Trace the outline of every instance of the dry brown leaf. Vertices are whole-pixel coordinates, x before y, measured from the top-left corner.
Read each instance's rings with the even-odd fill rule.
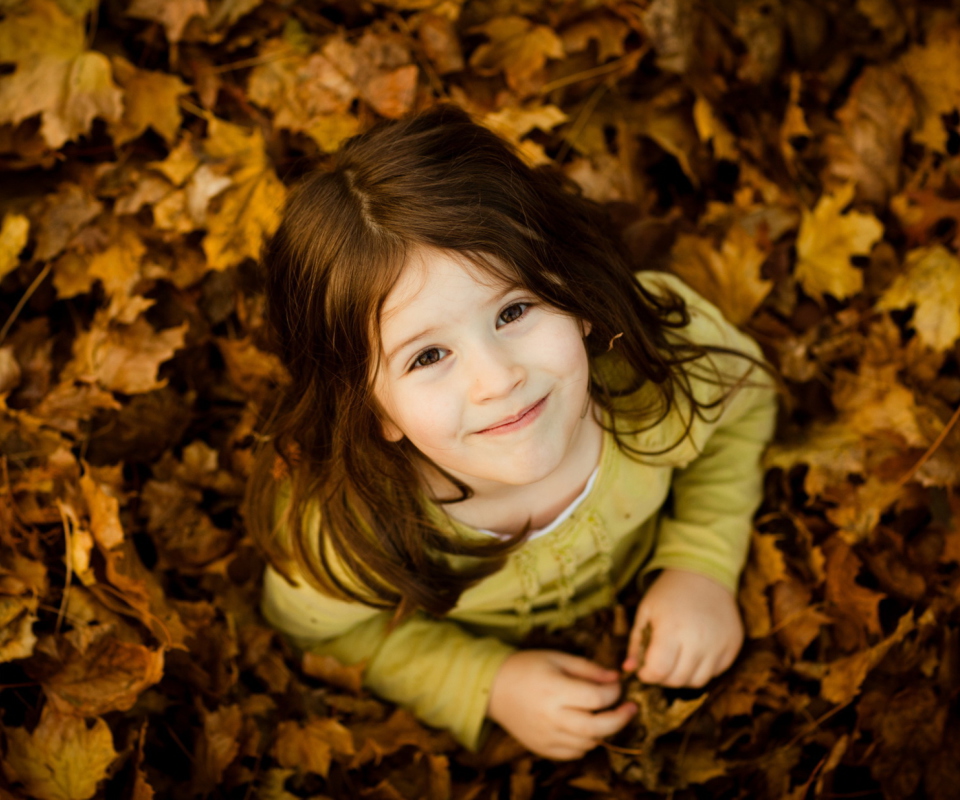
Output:
[[[28,219],[20,214],[8,213],[3,216],[2,226],[0,226],[0,280],[19,266],[19,257],[27,242],[30,224]]]
[[[921,341],[935,350],[941,351],[950,348],[960,336],[960,259],[941,245],[910,251],[905,257],[904,270],[880,298],[876,307],[880,310],[899,309],[915,306],[911,324]]]
[[[258,258],[264,237],[271,235],[279,224],[279,212],[286,193],[265,154],[263,137],[259,130],[248,130],[212,117],[208,125],[208,136],[204,143],[204,150],[207,156],[220,166],[232,180],[233,185],[224,191],[219,209],[208,216],[207,233],[202,243],[211,269],[222,270],[239,263],[246,258]]]
[[[31,0],[8,7],[0,22],[0,49],[6,61],[16,63],[16,71],[0,80],[0,123],[18,123],[37,114],[41,115],[41,134],[50,147],[57,148],[89,131],[93,119],[98,116],[110,121],[119,119],[123,110],[122,92],[113,82],[109,61],[102,53],[86,50],[84,20],[70,16],[53,0]]]
[[[221,781],[224,772],[240,752],[240,737],[243,721],[240,707],[236,705],[226,705],[211,711],[201,708],[203,727],[196,754],[196,764],[194,774],[194,784],[197,790],[204,793],[212,791]]]
[[[103,210],[103,205],[84,188],[74,183],[65,183],[54,193],[46,197],[46,208],[38,224],[37,241],[34,257],[38,260],[45,261],[57,255],[67,247],[71,239]]]
[[[786,563],[783,553],[777,545],[778,537],[769,535],[755,533],[752,538],[749,558],[742,577],[739,599],[748,638],[760,638],[770,634],[772,627],[772,621],[767,593],[769,588],[788,577]]]
[[[9,728],[5,730],[8,746],[3,763],[4,772],[10,781],[23,784],[25,791],[39,800],[87,800],[93,796],[117,755],[110,730],[103,719],[97,718],[91,726],[81,717],[60,714],[49,705],[44,708],[37,726],[30,734],[23,728]]]
[[[298,54],[289,43],[281,40],[269,42],[260,50],[266,63],[256,67],[251,73],[249,83],[249,96],[252,101],[274,111],[274,124],[278,127],[305,132],[313,138],[324,151],[332,151],[345,139],[358,131],[358,120],[349,112],[352,101],[358,96],[358,89],[343,71],[343,67],[327,55],[331,48],[310,54]]]
[[[490,41],[476,48],[470,58],[470,64],[479,75],[494,75],[502,72],[509,86],[522,95],[530,94],[538,87],[540,75],[548,59],[561,59],[564,55],[563,43],[550,27],[535,24],[523,17],[517,16],[494,17],[485,24],[478,26],[475,30],[486,35]]]
[[[916,116],[914,101],[909,86],[892,67],[868,66],[851,88],[850,97],[836,115],[842,127],[842,133],[827,136],[823,144],[829,157],[825,173],[836,184],[856,183],[858,199],[881,206],[899,188],[903,136],[913,123]]]
[[[37,599],[27,596],[10,596],[0,594],[0,663],[26,658],[33,654],[37,639],[32,627],[38,618],[35,612],[38,604]]]
[[[293,721],[282,722],[278,727],[274,751],[276,757],[281,766],[316,773],[326,778],[328,774],[330,763],[334,753],[344,756],[351,756],[355,753],[353,737],[348,729],[332,718],[313,717],[303,725]]]
[[[418,15],[416,19],[416,28],[418,36],[425,53],[432,63],[438,75],[444,75],[463,70],[465,66],[460,42],[453,21],[446,17],[433,13],[425,12]]]
[[[630,31],[629,27],[623,19],[604,13],[597,13],[580,19],[562,30],[561,37],[566,53],[571,54],[581,52],[586,49],[590,41],[596,42],[598,51],[597,57],[599,62],[604,62],[611,58],[625,55],[625,40]]]
[[[778,640],[792,659],[799,659],[807,648],[819,634],[822,626],[829,623],[831,619],[816,608],[812,603],[812,593],[808,586],[789,576],[772,587],[771,600],[773,629]]]
[[[113,73],[124,91],[124,108],[122,117],[109,126],[116,145],[120,146],[137,138],[150,127],[170,145],[175,141],[182,119],[179,104],[179,97],[189,92],[190,88],[177,76],[162,72],[139,69],[120,56],[112,58]]]
[[[912,84],[917,94],[919,105],[919,125],[914,128],[913,139],[932,150],[945,153],[947,145],[947,133],[940,115],[953,113],[960,105],[960,42],[960,28],[955,24],[950,26],[938,26],[931,31],[925,44],[912,46],[900,59],[897,66]]]
[[[329,655],[322,655],[305,651],[302,660],[302,669],[305,674],[323,681],[353,694],[359,694],[362,689],[364,672],[367,665],[365,660],[352,665],[345,665],[334,657]]]
[[[714,156],[717,159],[725,159],[736,162],[739,157],[736,139],[720,119],[707,99],[698,93],[693,106],[693,119],[699,139],[705,144],[712,143]]]
[[[890,649],[905,638],[917,625],[910,613],[902,616],[894,633],[872,648],[828,664],[825,669],[821,684],[821,695],[830,702],[842,705],[849,703],[859,693],[861,685],[871,670],[882,661]]]
[[[163,675],[164,658],[162,650],[153,650],[142,645],[122,641],[103,629],[108,626],[101,626],[93,634],[93,641],[80,643],[74,631],[68,634],[63,667],[43,684],[49,700],[58,711],[83,717],[98,716],[113,711],[126,711],[134,705],[142,692],[159,681]]]
[[[126,14],[132,17],[149,20],[160,23],[166,31],[168,42],[173,45],[180,41],[185,27],[192,17],[196,16],[205,18],[209,16],[209,8],[206,0],[134,0],[126,10]]]
[[[682,233],[677,239],[671,253],[670,270],[705,297],[718,306],[728,320],[739,326],[746,324],[772,288],[773,282],[762,277],[761,268],[767,255],[741,226],[734,225],[727,234],[718,251],[709,239]]]
[[[91,330],[82,332],[75,340],[73,350],[74,357],[64,370],[63,378],[98,384],[103,388],[128,394],[147,392],[165,386],[165,381],[157,381],[157,372],[161,363],[169,359],[184,344],[188,323],[156,332],[142,316],[126,327],[107,323],[99,315]]]
[[[855,255],[866,255],[883,234],[883,226],[873,215],[852,211],[842,214],[854,196],[854,184],[847,184],[835,193],[828,193],[821,198],[812,212],[804,209],[796,246],[797,250],[796,278],[810,297],[820,300],[825,293],[844,300],[863,288],[863,273],[851,264],[850,258]]]

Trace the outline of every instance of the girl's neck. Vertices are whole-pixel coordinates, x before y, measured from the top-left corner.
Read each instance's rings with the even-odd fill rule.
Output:
[[[582,492],[599,461],[603,443],[603,431],[592,409],[586,416],[565,458],[555,470],[535,484],[513,485],[489,482],[475,485],[468,481],[475,493],[467,500],[443,505],[445,512],[454,519],[473,528],[480,528],[503,534],[514,534],[528,524],[533,529],[543,528],[553,521]],[[423,476],[429,493],[437,499],[451,496],[449,482],[437,474],[425,471]]]

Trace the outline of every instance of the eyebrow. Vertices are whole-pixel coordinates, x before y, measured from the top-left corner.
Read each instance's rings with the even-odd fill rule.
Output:
[[[397,355],[407,347],[422,338],[426,338],[440,330],[440,326],[433,326],[424,329],[395,347],[387,354],[386,359],[387,363],[391,363]],[[487,305],[495,305],[499,303],[512,292],[524,288],[518,283],[512,283],[504,288],[500,293],[493,297],[488,301]]]
[[[392,362],[399,352],[403,351],[406,348],[420,339],[431,335],[439,330],[438,326],[433,326],[419,332],[406,340],[391,350],[386,359],[388,363]]]

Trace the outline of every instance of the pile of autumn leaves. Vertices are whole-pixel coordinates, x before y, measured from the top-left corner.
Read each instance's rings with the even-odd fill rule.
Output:
[[[931,5],[885,0],[838,1],[829,13],[805,0],[533,3],[507,0],[381,0],[362,8],[240,0],[137,0],[101,7],[91,0],[26,0],[5,4],[0,24],[0,155],[5,173],[0,212],[0,639],[3,797],[82,800],[95,796],[422,797],[636,796],[639,789],[681,797],[809,797],[864,790],[891,798],[951,798],[959,784],[960,688],[960,300],[960,136],[960,19]],[[735,667],[702,694],[626,684],[641,709],[636,725],[579,764],[556,765],[534,759],[499,735],[477,756],[360,690],[360,671],[312,656],[300,661],[256,614],[260,558],[237,512],[259,432],[259,409],[285,376],[262,344],[262,300],[248,280],[263,237],[274,230],[286,185],[303,165],[379,118],[395,118],[439,99],[456,102],[513,142],[533,164],[553,162],[613,212],[638,263],[676,272],[757,338],[784,375],[789,394],[740,595],[749,641]],[[585,621],[551,642],[617,664],[629,608]]]

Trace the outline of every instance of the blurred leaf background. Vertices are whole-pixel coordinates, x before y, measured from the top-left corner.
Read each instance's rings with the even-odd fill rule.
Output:
[[[960,261],[960,12],[954,3],[929,0],[345,0],[330,3],[246,0],[0,0],[0,700],[3,750],[0,797],[75,800],[91,798],[549,798],[955,798],[960,780]],[[518,146],[526,160],[560,169],[612,213],[638,268],[670,270],[687,281],[759,340],[789,387],[740,597],[750,638],[734,668],[701,692],[626,686],[641,708],[636,724],[579,763],[559,764],[536,759],[499,732],[475,755],[361,690],[359,670],[314,657],[299,658],[258,616],[261,561],[238,510],[268,398],[284,384],[284,369],[266,347],[255,261],[289,185],[359,130],[442,101],[456,103]],[[540,640],[617,664],[634,596],[619,606]]]

